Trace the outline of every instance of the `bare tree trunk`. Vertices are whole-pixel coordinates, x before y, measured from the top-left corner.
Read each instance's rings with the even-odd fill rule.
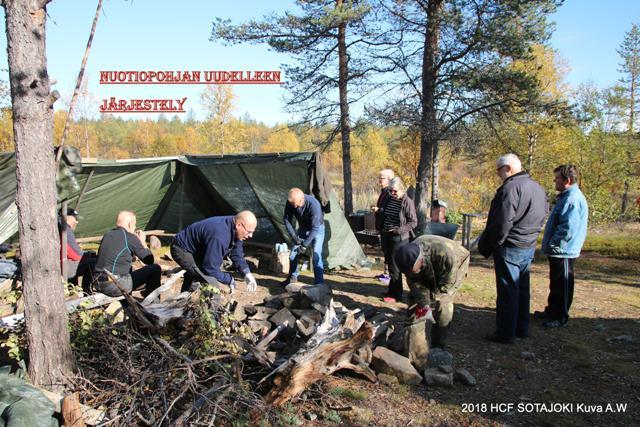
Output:
[[[59,163],[62,153],[62,148],[65,143],[68,131],[70,120],[73,120],[73,115],[82,83],[83,78],[86,65],[90,51],[98,20],[102,5],[102,0],[98,0],[98,3],[92,26],[90,34],[82,61],[75,89],[70,103],[69,112],[65,121],[60,143],[60,149],[56,158],[56,163]]]
[[[418,177],[416,191],[416,208],[418,216],[418,228],[422,229],[429,217],[426,211],[429,204],[428,192],[431,175],[434,150],[439,137],[435,103],[435,90],[437,74],[435,61],[438,52],[440,17],[443,6],[443,0],[429,0],[426,12],[428,19],[424,45],[422,71],[422,103],[421,128],[420,158],[418,166]]]
[[[45,44],[46,0],[4,0],[5,11],[11,93],[14,119],[13,123],[16,154],[17,202],[21,253],[26,326],[29,349],[29,374],[34,384],[50,387],[62,384],[75,368],[75,361],[71,350],[68,329],[68,321],[60,275],[59,256],[60,252],[56,221],[56,205],[55,166],[52,143],[53,131],[53,103],[57,97],[50,93],[50,85],[47,73]]]
[[[439,198],[439,141],[437,140],[433,142],[432,157],[432,177],[431,196],[431,200],[435,200]]]
[[[348,59],[346,41],[346,23],[342,22],[338,28],[339,79],[338,82],[339,89],[340,115],[340,122],[342,145],[342,155],[344,190],[344,211],[345,215],[353,214],[353,204],[351,164],[350,143],[350,125],[347,82],[348,80]],[[343,0],[336,0],[336,7],[342,6]]]

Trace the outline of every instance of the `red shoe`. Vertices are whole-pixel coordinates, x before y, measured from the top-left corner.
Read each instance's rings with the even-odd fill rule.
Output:
[[[389,303],[396,303],[397,301],[396,299],[392,297],[386,296],[387,297],[383,297],[383,301]]]

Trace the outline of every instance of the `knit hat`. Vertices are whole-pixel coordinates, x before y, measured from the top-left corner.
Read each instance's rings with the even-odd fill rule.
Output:
[[[394,257],[399,270],[404,273],[405,273],[411,270],[420,256],[420,248],[418,244],[414,243],[409,243],[404,245],[397,249]]]

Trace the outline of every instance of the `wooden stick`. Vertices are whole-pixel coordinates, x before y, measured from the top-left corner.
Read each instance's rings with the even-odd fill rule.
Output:
[[[140,307],[139,304],[119,282],[115,275],[105,270],[103,273],[106,274],[109,279],[120,291],[128,303],[129,303],[129,307],[133,316],[140,324],[143,328],[152,330],[155,329],[154,325],[149,321]]]
[[[149,304],[156,299],[159,295],[172,287],[186,272],[185,270],[181,270],[178,272],[173,274],[158,288],[145,297],[142,303],[143,306]]]

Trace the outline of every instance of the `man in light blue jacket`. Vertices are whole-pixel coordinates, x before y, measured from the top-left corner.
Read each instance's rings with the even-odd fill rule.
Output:
[[[555,205],[547,222],[542,243],[542,252],[548,255],[550,270],[550,290],[547,306],[543,312],[535,312],[534,317],[546,319],[542,326],[548,328],[556,328],[564,326],[569,318],[569,310],[572,302],[574,286],[574,261],[579,256],[587,234],[588,210],[586,199],[577,184],[578,173],[576,167],[570,164],[563,164],[554,169],[555,189],[560,192]]]

